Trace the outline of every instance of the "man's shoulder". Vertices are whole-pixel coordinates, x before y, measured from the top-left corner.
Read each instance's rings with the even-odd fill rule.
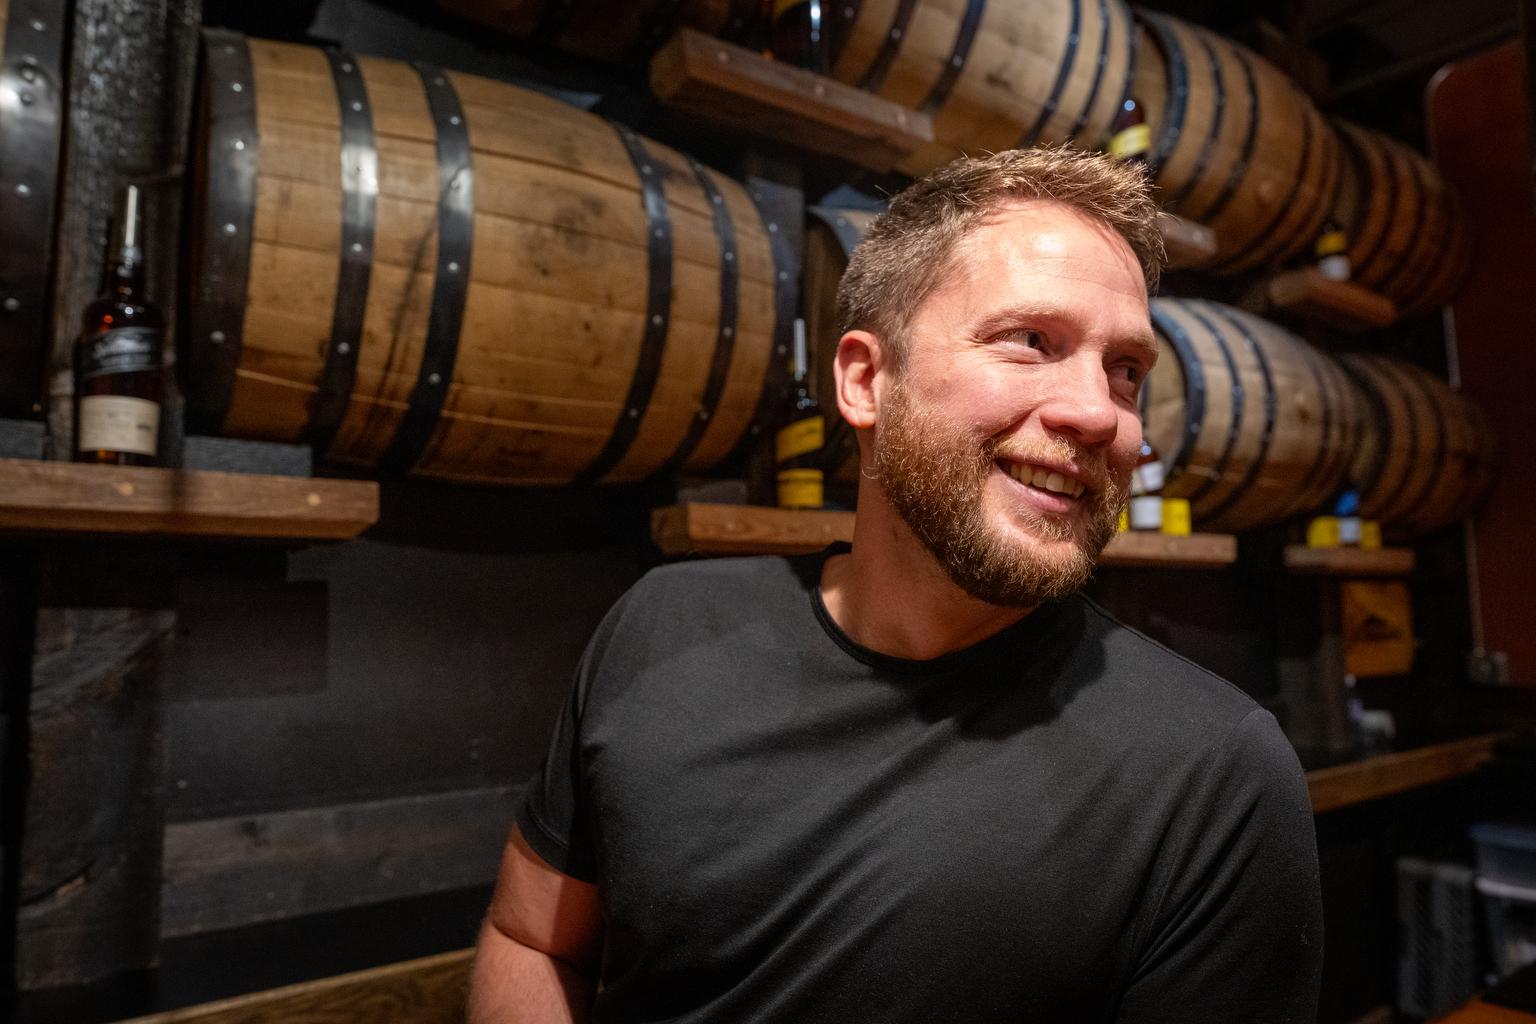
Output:
[[[1096,681],[1101,687],[1102,703],[1113,708],[1119,723],[1150,741],[1162,738],[1187,750],[1227,735],[1250,719],[1267,722],[1278,733],[1278,725],[1254,698],[1233,683],[1118,620],[1086,596],[1080,600],[1084,618],[1084,637],[1091,639],[1090,656],[1097,662]]]
[[[770,591],[789,592],[804,589],[809,573],[814,571],[807,559],[772,556],[751,556],[702,559],[664,564],[648,571],[636,585],[633,592],[636,598],[648,601],[683,602],[714,604],[722,600],[731,603]]]

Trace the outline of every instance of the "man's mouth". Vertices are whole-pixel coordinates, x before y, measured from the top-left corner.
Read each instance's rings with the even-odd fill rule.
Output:
[[[1019,483],[1069,498],[1079,498],[1086,489],[1085,484],[1079,480],[1047,467],[1008,460],[998,460],[998,465],[1011,477]]]

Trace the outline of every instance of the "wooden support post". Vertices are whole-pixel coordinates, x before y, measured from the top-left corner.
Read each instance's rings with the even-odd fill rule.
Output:
[[[36,619],[37,573],[36,552],[29,544],[0,545],[0,961],[4,966],[0,990],[15,991],[17,921],[20,903],[20,852],[29,772],[27,762],[31,696],[31,665]]]
[[[1340,625],[1341,608],[1337,582],[1330,578],[1290,578],[1282,582],[1284,591],[1282,620],[1279,624],[1279,684],[1286,712],[1284,725],[1289,738],[1307,760],[1333,760],[1348,754],[1353,747],[1347,711],[1345,646]]]

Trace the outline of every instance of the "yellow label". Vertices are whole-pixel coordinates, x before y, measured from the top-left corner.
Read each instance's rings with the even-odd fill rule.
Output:
[[[792,423],[780,429],[776,435],[775,458],[779,463],[800,455],[819,450],[824,447],[824,419],[818,415]]]
[[[1122,507],[1119,515],[1117,528],[1119,532],[1127,532],[1129,529],[1128,507]]]
[[[1380,549],[1382,546],[1381,525],[1379,521],[1363,520],[1361,524],[1361,534],[1360,547],[1367,549]]]
[[[1109,142],[1109,154],[1116,159],[1121,160],[1147,152],[1151,147],[1152,139],[1150,124],[1142,124],[1127,128],[1115,134]]]
[[[1187,499],[1163,499],[1162,520],[1160,533],[1177,536],[1189,536],[1192,531],[1192,517],[1190,503]]]
[[[93,395],[83,397],[79,404],[79,422],[77,450],[86,452],[101,450],[156,456],[160,413],[159,403],[145,399],[121,396]]]
[[[1308,525],[1306,542],[1308,548],[1336,548],[1340,546],[1339,523],[1337,517],[1327,516],[1313,518]]]
[[[821,508],[823,504],[823,471],[815,469],[789,469],[780,471],[777,476],[777,502],[780,508]]]
[[[1342,231],[1331,231],[1320,236],[1315,246],[1315,255],[1321,257],[1345,252],[1348,247],[1346,234]]]

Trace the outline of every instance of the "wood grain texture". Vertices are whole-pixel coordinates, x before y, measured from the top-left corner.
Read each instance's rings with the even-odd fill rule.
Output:
[[[1335,281],[1324,277],[1316,268],[1307,267],[1277,274],[1268,280],[1264,293],[1269,305],[1276,309],[1297,314],[1343,330],[1356,332],[1378,329],[1389,325],[1396,320],[1399,311],[1390,298],[1371,291],[1362,284],[1352,281]]]
[[[664,103],[722,125],[812,152],[848,160],[873,171],[888,171],[902,158],[934,140],[931,117],[842,83],[685,28],[654,56],[650,66],[651,89]]]
[[[1413,549],[1391,547],[1372,549],[1355,547],[1313,548],[1302,545],[1288,545],[1283,551],[1283,561],[1287,571],[1307,575],[1327,575],[1349,577],[1395,577],[1408,575],[1413,569],[1415,558]]]
[[[181,537],[227,537],[338,540],[355,536],[378,519],[378,487],[373,482],[105,466],[21,460],[0,460],[0,530],[50,534],[121,534]]]
[[[1468,775],[1492,758],[1494,745],[1506,735],[1495,733],[1462,740],[1418,748],[1308,772],[1307,777],[1314,813],[1321,813]]]
[[[1526,1013],[1474,999],[1462,1008],[1446,1016],[1437,1019],[1435,1024],[1536,1024],[1536,1015]]]
[[[1164,212],[1159,215],[1158,223],[1162,231],[1167,257],[1166,269],[1173,270],[1196,267],[1208,262],[1215,257],[1220,250],[1219,242],[1214,231],[1207,226]]]
[[[1343,482],[1360,435],[1357,398],[1337,365],[1284,328],[1229,306],[1201,300],[1159,298],[1152,301],[1161,357],[1144,386],[1144,434],[1171,469],[1162,496],[1190,500],[1195,523],[1203,529],[1219,531],[1248,529],[1309,511],[1332,496]]]
[[[462,105],[473,156],[474,242],[454,366],[438,421],[415,472],[479,483],[554,485],[568,482],[594,459],[624,416],[646,329],[650,282],[648,217],[636,168],[613,125],[551,97],[472,75],[446,72]],[[222,431],[232,436],[292,443],[302,434],[326,359],[335,309],[343,196],[338,112],[330,70],[316,48],[251,40],[260,140],[253,247],[237,385]],[[435,132],[418,72],[400,60],[358,58],[373,120],[379,174],[374,249],[353,390],[328,456],[337,462],[371,468],[389,448],[417,383],[436,285],[439,188]],[[667,326],[658,379],[627,455],[603,479],[612,482],[642,480],[670,457],[700,411],[719,330],[722,254],[711,203],[686,157],[648,140],[645,155],[659,167],[671,231]],[[740,184],[704,170],[724,200],[737,242],[738,310],[723,390],[685,470],[705,470],[732,450],[754,413],[772,351],[775,276],[767,228]],[[218,228],[199,224],[195,236]]]
[[[468,981],[474,951],[466,949],[348,974],[307,982],[172,1011],[123,1020],[119,1024],[323,1024],[460,1024],[464,1018]]]
[[[652,513],[652,538],[665,555],[800,554],[818,551],[834,541],[852,541],[854,513],[824,510],[796,511],[757,506],[690,503],[655,509]],[[1236,556],[1236,541],[1230,536],[1196,534],[1188,537],[1126,533],[1115,536],[1100,559],[1105,564],[1196,568],[1215,567],[1232,563]]]
[[[161,916],[161,937],[182,936],[490,883],[493,879],[522,790],[520,784],[169,824],[165,831]]]

